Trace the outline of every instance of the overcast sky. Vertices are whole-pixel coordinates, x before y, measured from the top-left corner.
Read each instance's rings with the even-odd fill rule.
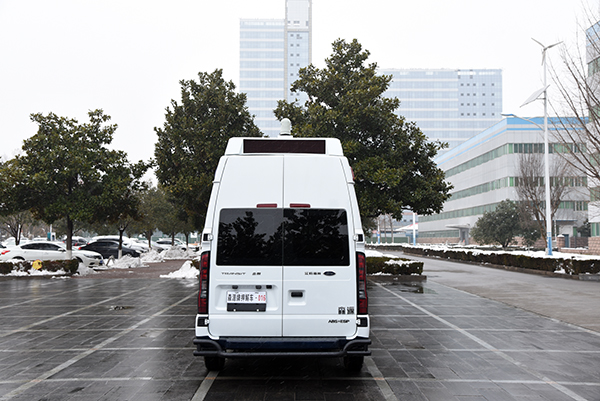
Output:
[[[88,110],[102,108],[118,126],[112,147],[128,152],[131,162],[152,157],[156,138],[154,127],[163,126],[165,109],[172,99],[180,100],[180,79],[195,79],[198,72],[211,72],[218,68],[223,69],[225,78],[239,84],[239,18],[285,18],[284,0],[0,0],[0,156],[5,160],[14,156],[20,150],[23,140],[35,134],[38,127],[28,118],[31,113],[52,113],[86,122]],[[336,38],[356,39],[371,53],[370,62],[375,62],[382,68],[446,68],[450,69],[503,68],[504,112],[530,116],[542,115],[542,102],[519,108],[531,93],[542,86],[541,48],[532,37],[547,45],[561,41],[573,47],[577,34],[581,35],[584,8],[596,0],[373,0],[313,0],[313,64],[320,68],[331,53],[331,44]],[[553,48],[550,55],[556,65],[559,61],[559,49]]]

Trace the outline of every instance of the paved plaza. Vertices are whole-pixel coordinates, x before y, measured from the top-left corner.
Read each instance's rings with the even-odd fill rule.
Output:
[[[401,283],[370,281],[369,292],[372,327],[372,356],[367,358],[362,373],[348,374],[339,359],[304,359],[300,358],[228,360],[222,372],[207,372],[201,358],[193,356],[193,322],[196,311],[197,281],[186,279],[161,279],[150,275],[100,274],[83,279],[0,279],[0,400],[207,400],[392,400],[489,401],[600,400],[600,332],[547,316],[447,285],[453,270],[462,271],[473,268],[450,262],[430,269],[432,277],[423,282]],[[517,280],[521,273],[507,272],[509,276],[494,276],[494,280]]]

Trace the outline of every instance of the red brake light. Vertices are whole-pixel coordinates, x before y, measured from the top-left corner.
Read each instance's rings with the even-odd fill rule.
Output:
[[[310,204],[300,203],[291,203],[290,206],[290,208],[310,208],[311,206]]]
[[[367,314],[368,312],[367,280],[366,261],[366,255],[362,253],[357,253],[357,291],[358,311],[358,315]]]
[[[256,208],[277,208],[277,204],[275,203],[260,203],[262,204],[257,204]]]
[[[6,250],[2,250],[2,253],[1,251],[0,255],[4,255],[10,252],[10,250],[8,249],[4,249]]]
[[[210,252],[204,252],[201,256],[200,266],[199,281],[198,309],[198,314],[208,314],[208,282],[209,278],[210,256]]]

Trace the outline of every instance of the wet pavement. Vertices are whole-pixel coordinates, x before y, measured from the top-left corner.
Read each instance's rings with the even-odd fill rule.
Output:
[[[415,283],[371,282],[369,286],[370,312],[372,323],[372,356],[365,359],[365,366],[359,374],[346,373],[340,359],[280,359],[228,360],[222,372],[207,372],[201,358],[193,356],[193,323],[196,310],[197,281],[181,279],[160,279],[151,269],[176,270],[182,262],[169,267],[160,264],[144,272],[102,274],[79,279],[0,279],[0,400],[344,400],[439,400],[444,401],[541,400],[600,400],[600,332],[572,324],[446,285],[455,274],[482,275],[471,284],[483,292],[485,272],[460,273],[471,268],[456,263],[433,264],[427,281]],[[489,280],[504,280],[510,285],[515,276],[492,275]],[[500,294],[501,283],[495,283],[493,290]],[[587,298],[590,290],[580,287]]]

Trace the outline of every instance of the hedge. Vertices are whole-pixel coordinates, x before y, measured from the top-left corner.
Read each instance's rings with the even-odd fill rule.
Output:
[[[542,258],[510,253],[482,253],[469,250],[439,249],[434,249],[410,246],[403,246],[402,252],[421,256],[436,257],[443,259],[449,259],[482,264],[490,264],[553,272],[563,269],[566,273],[571,275],[590,274],[596,274],[600,273],[600,260],[578,259],[552,258]]]
[[[57,261],[42,261],[42,266],[41,270],[52,272],[57,272],[61,270],[65,271],[68,276],[76,273],[80,263],[76,260],[59,260]],[[32,261],[20,261],[16,263],[8,262],[0,262],[0,274],[5,275],[10,273],[14,270],[26,272],[32,269]]]
[[[423,271],[423,262],[414,261],[407,259],[383,257],[367,257],[366,264],[367,262],[367,273],[370,274],[380,273],[396,275],[412,275],[414,274],[421,275]]]

